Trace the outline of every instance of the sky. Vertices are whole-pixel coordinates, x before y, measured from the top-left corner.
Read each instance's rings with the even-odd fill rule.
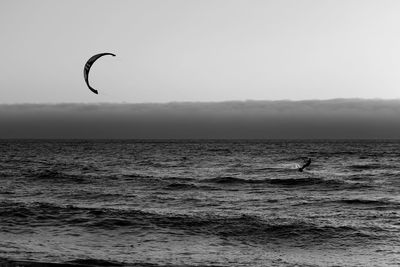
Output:
[[[119,103],[160,103],[186,101],[199,102],[212,102],[236,100],[291,100],[349,98],[367,98],[400,99],[400,0],[338,0],[334,1],[310,0],[281,0],[277,1],[235,0],[140,0],[136,1],[74,0],[63,1],[45,0],[1,0],[0,5],[0,103],[6,104],[23,103],[96,103],[100,102]],[[95,54],[103,52],[115,53],[117,57],[104,57],[98,60],[93,67],[90,76],[91,83],[99,92],[99,96],[90,92],[85,85],[82,72],[86,60]]]
[[[400,100],[372,100],[350,99],[336,99],[330,100],[283,101],[240,101],[218,102],[185,102],[163,103],[129,104],[114,103],[102,104],[95,103],[91,104],[40,104],[0,105],[0,138],[12,138],[89,139],[400,139],[400,131],[399,117],[400,111]]]

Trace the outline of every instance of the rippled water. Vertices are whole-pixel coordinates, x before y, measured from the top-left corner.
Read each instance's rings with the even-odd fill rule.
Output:
[[[246,266],[333,266],[398,266],[400,262],[400,141],[153,141],[44,141],[0,141],[0,257],[16,260],[81,263],[90,260],[129,264],[187,265]],[[295,169],[308,156],[314,161],[302,174]]]

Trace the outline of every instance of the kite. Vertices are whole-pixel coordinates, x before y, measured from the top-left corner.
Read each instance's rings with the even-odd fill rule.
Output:
[[[93,93],[98,94],[98,91],[92,87],[90,86],[89,81],[89,72],[91,67],[96,60],[103,56],[108,55],[115,56],[115,54],[109,53],[101,53],[93,56],[87,61],[84,67],[84,71],[83,72],[85,81],[88,87]]]

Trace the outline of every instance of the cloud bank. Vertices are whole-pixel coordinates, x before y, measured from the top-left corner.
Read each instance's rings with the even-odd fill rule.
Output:
[[[153,104],[30,104],[0,105],[0,138],[8,138],[97,139],[250,139],[400,139],[400,100],[372,100],[350,99],[336,99],[334,100],[283,101],[241,101],[206,103],[185,102],[179,103]]]

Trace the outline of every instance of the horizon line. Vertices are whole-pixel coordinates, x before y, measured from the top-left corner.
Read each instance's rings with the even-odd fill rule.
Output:
[[[139,104],[137,105],[150,104],[181,104],[179,103],[186,104],[184,103],[191,104],[203,104],[201,103],[207,104],[214,103],[212,104],[223,103],[227,103],[263,102],[306,102],[313,101],[318,102],[341,101],[345,100],[356,101],[400,101],[400,98],[330,98],[328,99],[306,99],[298,100],[286,99],[270,100],[266,99],[262,100],[255,100],[251,99],[241,100],[232,100],[210,101],[179,101],[157,102],[24,102],[4,103],[0,103],[0,105],[10,105],[8,106],[15,105],[56,105],[75,104],[92,105],[115,104],[129,104],[134,105]]]
[[[73,138],[75,137],[69,138],[1,138],[0,136],[0,141],[42,141],[61,141],[65,140],[70,141],[110,141],[114,140],[121,141],[181,141],[289,141],[351,141],[400,141],[400,138]]]

